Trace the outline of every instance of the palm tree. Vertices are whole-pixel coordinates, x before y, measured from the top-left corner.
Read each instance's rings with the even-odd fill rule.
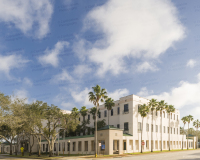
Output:
[[[152,119],[151,133],[151,152],[153,152],[153,133],[152,132],[153,132],[152,128],[153,124],[153,113],[156,108],[157,104],[157,100],[155,99],[151,99],[148,104],[148,107],[151,109]]]
[[[157,105],[156,111],[160,111],[161,117],[161,152],[162,150],[162,142],[163,144],[162,137],[162,133],[163,135],[162,130],[162,120],[163,116],[162,115],[164,109],[165,111],[165,108],[167,104],[167,103],[164,102],[164,100],[160,100],[162,101],[158,102],[158,107]]]
[[[142,122],[141,131],[141,154],[142,152],[142,137],[143,125],[143,121],[144,117],[146,117],[147,116],[149,111],[149,107],[145,104],[144,104],[140,106],[138,110],[138,111],[140,114],[142,118]]]
[[[112,110],[112,107],[116,106],[115,105],[114,100],[111,98],[109,98],[105,100],[105,107],[107,108],[108,112],[108,126],[109,124],[109,110]]]
[[[85,119],[86,114],[87,116],[88,108],[87,110],[85,106],[82,106],[80,110],[80,114],[82,115],[83,119],[84,121]]]
[[[193,117],[194,116],[191,115],[187,116],[188,127],[187,138],[187,151],[189,148],[188,149],[188,144],[189,132],[189,125],[192,120],[193,122]]]
[[[198,129],[200,126],[200,121],[198,119],[194,121],[193,124],[193,125],[196,129],[196,139],[197,137],[196,142],[196,150],[198,147],[198,135],[197,131],[198,133]]]
[[[98,146],[97,141],[97,114],[99,106],[99,101],[104,102],[104,100],[108,98],[107,95],[107,93],[105,89],[100,89],[102,88],[98,85],[94,86],[96,87],[92,87],[93,91],[94,92],[90,92],[88,93],[89,95],[89,101],[90,101],[95,105],[97,109],[96,110],[95,125],[95,146],[96,144],[95,151],[95,157],[97,157],[97,150]]]
[[[89,112],[91,115],[92,113],[93,120],[95,120],[96,115],[95,117],[96,113],[96,107],[92,107]],[[100,114],[100,110],[98,110],[98,116]]]
[[[184,133],[184,128],[187,121],[188,121],[186,116],[181,119],[182,120],[184,125],[183,127],[183,131]],[[182,138],[182,151],[183,149],[183,136]]]
[[[173,105],[166,105],[165,110],[166,108],[166,110],[169,115],[169,152],[170,150],[170,114],[173,112],[175,112],[175,109]]]

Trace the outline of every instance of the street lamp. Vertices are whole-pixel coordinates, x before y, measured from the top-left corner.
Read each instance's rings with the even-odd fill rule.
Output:
[[[68,156],[70,156],[70,140],[68,140],[69,146],[68,144],[68,149],[69,153],[68,151]]]

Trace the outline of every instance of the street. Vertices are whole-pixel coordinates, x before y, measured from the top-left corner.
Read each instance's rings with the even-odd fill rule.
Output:
[[[188,151],[184,151],[170,152],[156,153],[140,155],[136,155],[125,157],[119,157],[116,159],[124,160],[200,160],[200,150],[192,150]],[[87,159],[85,158],[77,157],[66,157],[64,158],[60,158],[60,160],[85,160]],[[16,159],[18,160],[23,158],[14,158],[1,155],[0,154],[0,159],[5,159],[7,160],[12,159]],[[97,158],[98,160],[102,159],[103,160],[107,160],[114,159],[112,158]],[[86,158],[88,159],[90,160],[94,160],[95,158]],[[24,157],[23,160],[26,160]],[[115,159],[117,158],[114,158]]]

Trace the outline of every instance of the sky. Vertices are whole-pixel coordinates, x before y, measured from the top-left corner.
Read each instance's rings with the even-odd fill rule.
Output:
[[[121,97],[133,94],[150,99],[164,100],[169,104],[180,110],[181,117],[191,114],[195,119],[199,118],[200,108],[200,13],[200,1],[196,0],[191,1],[183,0],[122,0],[97,0],[93,1],[87,0],[82,1],[74,0],[62,0],[58,1],[52,0],[0,0],[0,91],[7,95],[13,95],[23,98],[27,98],[26,102],[31,103],[36,100],[47,102],[49,105],[53,104],[62,109],[70,110],[74,107],[80,108],[85,105],[88,108],[93,107],[92,103],[88,99],[88,92],[92,91],[92,87],[99,85],[107,90],[108,96],[116,100]]]

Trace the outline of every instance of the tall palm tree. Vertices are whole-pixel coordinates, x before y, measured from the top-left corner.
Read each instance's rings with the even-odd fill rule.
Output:
[[[166,110],[169,115],[169,152],[170,150],[170,117],[171,113],[175,112],[175,109],[173,105],[166,105],[165,110],[166,108]]]
[[[189,148],[188,149],[188,144],[189,132],[189,125],[192,120],[193,122],[193,117],[194,116],[191,115],[187,116],[188,127],[187,136],[187,151]]]
[[[108,126],[109,124],[109,110],[112,110],[112,107],[116,106],[115,105],[114,100],[111,98],[109,98],[105,100],[105,107],[107,108],[108,112]]]
[[[83,119],[84,121],[85,119],[86,114],[87,116],[88,109],[84,106],[82,106],[80,110],[80,114],[82,115]]]
[[[184,125],[183,128],[183,132],[185,132],[184,129],[186,122],[188,121],[186,116],[181,119],[182,120]],[[182,137],[182,151],[183,149],[183,135]]]
[[[152,132],[153,132],[152,128],[153,124],[153,113],[157,106],[157,100],[155,99],[151,99],[148,104],[149,109],[150,108],[152,116],[152,119],[151,126],[152,124],[151,128],[151,152],[153,152],[153,133]]]
[[[197,137],[196,142],[196,150],[198,147],[198,135],[197,131],[198,133],[198,129],[200,126],[200,121],[198,119],[194,121],[193,124],[193,125],[196,129],[196,139]]]
[[[90,92],[88,93],[89,95],[89,101],[90,101],[95,105],[97,109],[96,110],[95,125],[95,146],[96,144],[95,151],[95,157],[97,157],[97,150],[98,146],[97,141],[97,117],[99,105],[99,101],[104,102],[104,99],[105,101],[108,97],[107,98],[107,93],[105,89],[100,89],[102,88],[98,85],[94,86],[96,87],[92,87],[93,91],[94,92]]]
[[[140,114],[142,118],[142,122],[141,131],[141,153],[143,153],[142,148],[142,139],[143,125],[143,121],[144,117],[146,117],[147,116],[149,111],[149,107],[145,104],[144,104],[140,106],[138,110],[138,111]]]
[[[162,101],[158,102],[158,107],[157,105],[156,111],[160,111],[161,117],[161,152],[162,150],[162,142],[163,144],[162,137],[162,133],[163,135],[162,130],[162,121],[163,115],[162,114],[164,109],[165,111],[165,108],[167,104],[167,103],[164,102],[164,100],[160,100]]]

